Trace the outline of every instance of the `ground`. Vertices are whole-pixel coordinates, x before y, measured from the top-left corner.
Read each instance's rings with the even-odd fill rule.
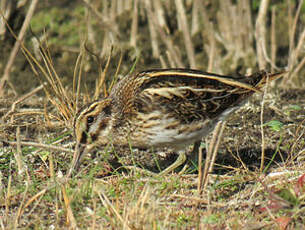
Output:
[[[256,229],[263,227],[271,229],[282,221],[287,221],[296,228],[301,228],[304,216],[304,187],[297,193],[298,179],[304,172],[304,122],[305,90],[275,90],[271,89],[264,97],[263,117],[265,160],[263,173],[259,172],[262,147],[261,122],[262,95],[254,95],[249,102],[228,119],[216,160],[215,169],[209,177],[209,182],[200,195],[197,190],[198,176],[196,167],[182,175],[172,174],[163,177],[152,175],[141,170],[127,170],[113,173],[109,168],[104,168],[100,158],[86,158],[86,168],[82,167],[81,172],[66,183],[63,182],[63,177],[69,168],[74,144],[72,131],[52,117],[52,106],[44,102],[44,97],[34,96],[20,103],[8,118],[4,115],[11,111],[13,100],[7,99],[1,101],[1,116],[5,118],[2,125],[1,138],[3,147],[1,153],[1,183],[2,191],[1,202],[2,224],[13,227],[16,219],[23,228],[36,228],[40,226],[56,226],[60,228],[74,223],[80,228],[91,226],[102,226],[115,229],[125,225],[133,229],[161,228],[165,229],[207,227],[213,228],[242,226],[246,229],[250,226]],[[36,142],[37,147],[23,145],[23,142]],[[50,144],[55,148],[39,147],[39,143]],[[66,148],[68,152],[56,151],[56,146]],[[50,121],[45,120],[45,111],[50,111]],[[22,166],[18,166],[18,152],[20,156]],[[14,142],[16,138],[21,142],[20,146]],[[16,128],[20,127],[20,134]]]
[[[271,1],[262,21],[257,20],[263,3],[268,1],[206,1],[200,6],[198,1],[182,1],[185,14],[176,9],[180,1],[148,1],[113,0],[109,1],[52,1],[39,2],[25,38],[25,46],[44,68],[53,66],[60,80],[52,86],[64,85],[59,94],[48,84],[44,91],[40,85],[55,73],[44,76],[41,70],[37,76],[21,51],[14,61],[9,80],[0,95],[0,229],[11,229],[174,229],[305,229],[305,149],[304,28],[304,5],[298,5],[303,1]],[[212,171],[206,174],[205,160],[210,156],[206,150],[211,142],[213,134],[201,143],[203,162],[196,161],[187,171],[180,175],[176,172],[163,176],[151,173],[138,167],[115,170],[104,160],[103,151],[87,156],[77,174],[67,180],[65,176],[70,166],[75,145],[72,124],[74,109],[94,100],[95,89],[99,89],[96,95],[104,94],[114,78],[120,78],[131,72],[163,67],[191,67],[194,60],[196,68],[222,74],[232,74],[254,72],[260,68],[259,62],[265,62],[265,69],[275,71],[285,69],[291,71],[283,79],[268,87],[267,93],[254,95],[245,105],[229,117],[226,123]],[[1,42],[0,69],[2,75],[16,39],[9,33],[0,36]],[[29,6],[29,0],[27,5],[17,7],[8,22],[18,34]],[[256,40],[258,28],[265,28],[265,56],[260,56],[256,49],[260,47]],[[79,72],[81,76],[79,106],[76,102],[72,83]],[[45,50],[52,62],[46,65],[39,52]],[[32,41],[35,37],[43,41],[39,50]],[[183,27],[183,22],[187,22],[189,28]],[[205,170],[198,170],[200,163]],[[187,34],[191,40],[187,42]]]

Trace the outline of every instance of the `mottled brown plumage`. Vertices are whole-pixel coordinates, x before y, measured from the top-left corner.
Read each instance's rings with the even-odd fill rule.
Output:
[[[263,71],[259,72],[248,77],[231,77],[187,69],[166,69],[162,70],[151,70],[142,72],[138,74],[126,77],[119,82],[108,97],[94,102],[88,105],[76,115],[74,128],[77,143],[71,170],[78,165],[81,156],[97,147],[109,146],[116,151],[124,150],[121,155],[129,155],[128,149],[137,149],[138,158],[143,158],[144,150],[152,149],[156,152],[165,150],[171,152],[180,151],[179,155],[184,155],[180,150],[206,136],[214,127],[217,122],[224,119],[244,102],[252,94],[259,91],[266,83],[268,76],[270,81],[279,77],[284,73],[269,74]],[[178,164],[169,169],[174,169]],[[153,156],[148,154],[150,159]]]

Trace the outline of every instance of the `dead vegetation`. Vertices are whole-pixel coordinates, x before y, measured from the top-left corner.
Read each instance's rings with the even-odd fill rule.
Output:
[[[60,40],[69,39],[73,31],[59,33],[54,37],[50,27],[45,31],[33,31],[37,46],[31,51],[29,38],[25,39],[24,34],[28,30],[27,21],[31,18],[35,23],[35,16],[43,22],[40,13],[48,13],[34,0],[27,4],[27,17],[20,32],[0,29],[3,42],[7,42],[7,34],[14,34],[16,42],[14,46],[7,44],[7,59],[1,59],[0,105],[0,229],[76,228],[143,229],[277,229],[304,229],[304,206],[305,190],[304,181],[305,127],[304,54],[305,38],[303,1],[284,1],[276,4],[269,1],[248,1],[154,0],[79,1],[68,11],[77,12],[79,39],[70,46],[60,44]],[[74,142],[71,128],[74,116],[80,106],[101,96],[105,96],[120,77],[134,71],[153,67],[188,67],[226,74],[235,74],[240,71],[250,73],[257,69],[288,70],[288,74],[275,86],[269,87],[263,96],[253,97],[249,103],[228,120],[226,127],[219,127],[200,149],[199,158],[206,159],[204,166],[200,163],[184,175],[157,176],[138,169],[117,172],[105,167],[100,156],[87,159],[88,163],[77,176],[66,181],[64,177],[71,161]],[[25,94],[18,83],[29,80],[32,86]],[[17,64],[21,58],[27,63],[25,74]],[[1,12],[11,8],[1,0]],[[58,22],[53,19],[61,27],[66,27],[65,21]],[[24,56],[16,55],[20,46]],[[1,13],[9,21],[9,14]],[[42,39],[37,39],[37,34],[43,34]],[[67,81],[64,76],[68,72],[70,76]],[[34,28],[43,28],[49,25],[38,26]],[[33,15],[34,7],[39,7]]]

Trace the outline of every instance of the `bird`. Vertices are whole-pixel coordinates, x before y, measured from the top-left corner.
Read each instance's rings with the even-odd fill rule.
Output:
[[[76,114],[73,126],[76,145],[69,173],[70,175],[79,168],[82,157],[96,149],[112,149],[109,154],[116,160],[115,154],[131,160],[128,164],[150,161],[150,165],[154,160],[154,155],[165,161],[167,167],[159,174],[164,175],[173,171],[184,163],[188,157],[186,148],[190,145],[199,141],[210,133],[218,122],[224,120],[237,109],[243,105],[252,94],[261,92],[265,84],[280,77],[286,72],[270,73],[266,71],[259,71],[249,76],[228,76],[191,69],[179,69],[152,69],[125,76],[116,84],[107,97],[101,98],[85,106]],[[166,154],[177,158],[168,166]],[[165,158],[160,152],[165,154]]]

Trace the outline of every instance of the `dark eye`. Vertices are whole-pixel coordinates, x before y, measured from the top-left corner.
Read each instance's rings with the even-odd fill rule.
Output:
[[[94,117],[93,116],[89,116],[88,118],[87,116],[87,123],[89,124],[93,122],[94,121]]]

